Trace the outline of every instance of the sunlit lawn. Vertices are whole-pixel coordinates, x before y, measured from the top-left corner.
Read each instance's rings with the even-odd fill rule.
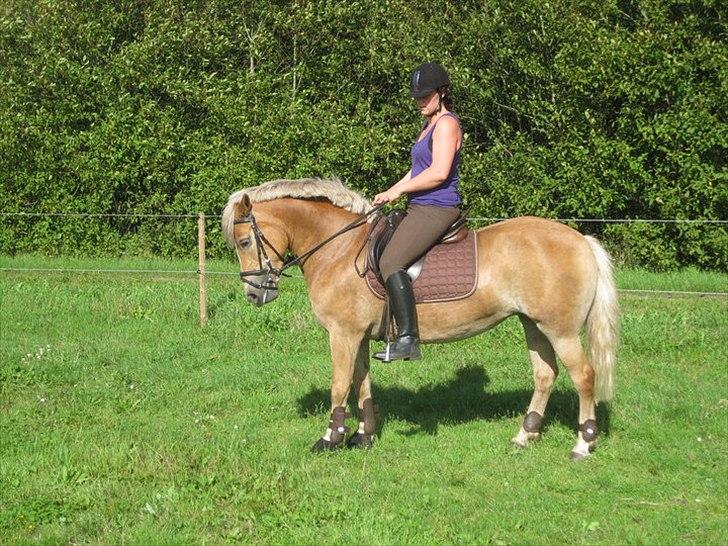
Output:
[[[561,374],[549,407],[542,441],[525,452],[514,451],[508,443],[520,424],[532,390],[531,372],[519,323],[512,319],[486,335],[453,344],[425,347],[423,362],[373,365],[374,392],[383,420],[374,449],[315,456],[308,451],[328,423],[330,368],[327,338],[311,316],[302,279],[287,279],[278,301],[259,310],[245,303],[237,278],[222,275],[209,278],[210,322],[204,330],[198,325],[197,276],[173,274],[49,273],[0,271],[0,543],[343,543],[458,543],[723,544],[728,528],[728,312],[727,298],[659,297],[622,294],[623,330],[615,401],[598,409],[603,436],[592,459],[572,464],[568,458],[577,425],[577,400],[566,373]],[[622,288],[726,291],[726,275],[696,273],[664,275],[630,271],[617,275]],[[0,258],[0,267],[191,269],[195,263],[58,259]],[[234,271],[234,264],[212,262],[211,269]]]

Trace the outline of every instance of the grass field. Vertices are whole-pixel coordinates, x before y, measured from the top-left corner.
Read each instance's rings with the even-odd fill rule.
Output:
[[[575,438],[578,399],[563,370],[548,408],[542,442],[522,452],[508,445],[519,426],[532,391],[531,371],[519,322],[513,318],[483,336],[448,345],[426,346],[421,363],[372,364],[375,398],[384,419],[373,450],[314,455],[308,450],[324,430],[328,417],[330,370],[327,337],[312,318],[302,279],[286,279],[279,300],[259,310],[246,303],[237,277],[218,275],[209,280],[210,322],[204,330],[198,324],[197,277],[170,273],[48,273],[0,271],[0,544],[121,543],[264,543],[725,544],[728,520],[728,299],[721,297],[657,297],[622,293],[622,336],[615,400],[599,407],[600,446],[591,459],[574,464],[567,458]],[[727,291],[728,276],[694,271],[664,275],[624,270],[617,275],[620,288]],[[195,270],[190,262],[47,259],[0,257],[0,268],[41,268]],[[234,263],[210,263],[211,270],[234,271]]]

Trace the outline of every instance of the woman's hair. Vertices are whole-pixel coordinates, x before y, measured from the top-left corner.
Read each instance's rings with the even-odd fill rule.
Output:
[[[453,106],[453,99],[451,91],[449,86],[444,86],[437,89],[440,96],[440,100],[441,104],[445,106],[448,110],[452,110]]]

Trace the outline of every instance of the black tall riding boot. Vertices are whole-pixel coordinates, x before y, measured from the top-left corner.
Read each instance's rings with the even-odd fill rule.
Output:
[[[414,297],[411,279],[405,271],[399,271],[390,275],[385,282],[385,286],[389,301],[398,329],[398,336],[394,343],[383,351],[375,353],[372,357],[387,362],[400,359],[411,360],[419,359],[421,355],[419,345],[419,335]]]

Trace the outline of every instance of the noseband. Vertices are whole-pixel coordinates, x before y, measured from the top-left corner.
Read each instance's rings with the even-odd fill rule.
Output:
[[[382,208],[384,204],[371,209],[349,224],[309,250],[299,256],[286,260],[267,238],[258,225],[252,211],[242,218],[234,221],[234,224],[250,224],[255,239],[258,257],[259,269],[254,270],[240,271],[240,277],[242,282],[260,290],[277,290],[280,276],[290,276],[284,271],[295,264],[302,264],[306,259],[332,240],[349,231],[366,223],[368,217]],[[282,264],[279,268],[274,266],[266,250],[266,246],[270,248]],[[265,281],[258,283],[246,277],[255,277],[265,275]]]

